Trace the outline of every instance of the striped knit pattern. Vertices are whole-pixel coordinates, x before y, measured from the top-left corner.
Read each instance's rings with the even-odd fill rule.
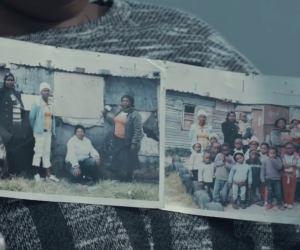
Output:
[[[114,207],[94,205],[55,203],[6,199],[0,199],[0,230],[6,238],[9,249],[24,250],[58,250],[62,249],[91,250],[181,250],[185,249],[202,250],[230,250],[234,249],[251,250],[272,249],[276,250],[291,249],[299,249],[300,234],[298,226],[236,221],[174,213],[158,210]],[[236,72],[251,73],[259,73],[257,69],[244,57],[231,47],[223,38],[204,22],[193,16],[177,10],[128,1],[117,1],[105,16],[94,22],[81,26],[52,30],[14,38],[20,40],[62,47],[131,56],[165,60]]]

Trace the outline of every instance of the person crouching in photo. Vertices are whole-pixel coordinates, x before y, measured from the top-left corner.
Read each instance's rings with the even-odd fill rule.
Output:
[[[251,189],[252,179],[252,174],[251,167],[247,164],[244,163],[244,154],[239,152],[236,152],[233,157],[235,162],[236,163],[232,166],[228,179],[228,185],[230,189],[232,186],[232,203],[233,201],[232,207],[235,209],[239,209],[238,200],[238,196],[240,196],[240,206],[242,209],[246,209],[246,192],[247,188]]]
[[[251,199],[256,205],[261,206],[265,205],[264,204],[261,193],[261,182],[260,178],[261,168],[262,164],[259,158],[259,151],[255,149],[251,149],[249,153],[249,157],[250,157],[247,161],[246,159],[246,163],[250,166],[252,174],[252,182],[251,189],[249,189],[249,196],[246,198],[249,198],[248,203],[251,204]]]
[[[51,87],[48,83],[44,82],[40,84],[40,89],[41,97],[35,101],[32,105],[30,112],[29,117],[30,124],[33,130],[35,140],[34,153],[32,165],[36,168],[36,174],[34,177],[37,182],[41,180],[38,169],[39,169],[41,161],[42,159],[42,165],[46,170],[46,179],[56,182],[60,181],[53,175],[52,175],[50,170],[51,164],[50,160],[51,148],[51,144],[52,136],[55,136],[55,129],[56,125],[55,120],[53,104],[50,98]]]
[[[198,172],[198,181],[199,185],[205,189],[208,193],[212,201],[212,194],[214,186],[214,164],[212,161],[212,156],[210,151],[205,151],[203,154],[203,159],[204,161],[200,164]]]
[[[189,174],[191,175],[192,179],[192,181],[197,181],[198,177],[198,172],[200,164],[203,162],[203,156],[201,152],[202,150],[201,144],[199,143],[195,143],[193,146],[193,151],[191,155],[190,156],[188,167]]]
[[[141,146],[141,141],[144,137],[142,121],[141,115],[139,113],[135,108],[134,103],[134,98],[129,95],[125,95],[121,97],[121,103],[119,111],[114,115],[105,109],[102,113],[106,121],[113,125],[113,139],[112,162],[112,168],[118,180],[124,182],[131,182],[133,179],[133,173],[140,165],[138,154],[140,150]]]
[[[100,164],[100,157],[98,153],[94,147],[89,139],[85,137],[85,128],[80,125],[76,125],[74,131],[74,136],[68,141],[67,146],[66,164],[65,166],[67,170],[70,174],[76,180],[91,180],[96,182],[99,178],[97,165],[98,167]]]
[[[281,159],[283,167],[282,176],[282,181],[284,196],[283,194],[284,200],[284,206],[289,209],[293,208],[293,206],[295,194],[297,182],[297,172],[300,168],[300,159],[299,154],[295,153],[295,148],[293,143],[288,142],[285,146],[285,153],[281,154]]]
[[[220,202],[223,206],[227,206],[228,188],[228,181],[229,173],[234,163],[233,158],[230,154],[230,148],[229,144],[225,143],[224,143],[221,148],[221,153],[219,153],[216,157],[214,164],[215,174],[215,181],[213,193],[213,201],[216,202]]]
[[[261,179],[262,183],[266,183],[267,189],[267,204],[265,207],[266,210],[273,208],[273,203],[274,191],[276,197],[278,209],[281,210],[285,210],[285,207],[283,205],[282,190],[281,181],[281,177],[282,163],[279,157],[277,157],[277,149],[274,147],[270,147],[268,153],[269,158],[262,163],[261,175]]]

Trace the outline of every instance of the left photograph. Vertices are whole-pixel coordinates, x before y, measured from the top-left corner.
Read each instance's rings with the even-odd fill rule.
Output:
[[[40,55],[36,58],[29,57],[29,53],[34,51],[34,45],[15,41],[15,46],[22,44],[23,51],[18,60],[9,56],[9,52],[14,53],[13,46],[9,44],[9,40],[1,39],[8,46],[0,46],[0,138],[0,196],[55,201],[80,202],[146,207],[161,207],[160,197],[163,190],[160,180],[160,129],[159,125],[160,73],[150,65],[148,70],[145,62],[139,69],[139,60],[115,56],[103,55],[100,60],[97,53],[88,60],[80,56],[87,52],[72,52],[73,61],[67,62],[68,53],[61,49],[59,55],[51,57]],[[64,51],[66,52],[63,64],[60,58],[64,56]],[[51,49],[55,52],[55,48],[45,47],[44,50]],[[94,69],[94,64],[98,64],[98,71]],[[40,45],[35,53],[39,54]],[[59,60],[62,66],[56,66]],[[26,50],[27,44],[30,49]]]

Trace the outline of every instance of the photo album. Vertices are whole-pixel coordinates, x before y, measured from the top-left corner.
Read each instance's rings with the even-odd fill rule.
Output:
[[[254,221],[295,224],[300,224],[300,87],[300,79],[294,78],[242,74],[143,58],[137,58],[58,48],[0,38],[0,197],[60,202],[70,202],[160,209],[188,214]]]

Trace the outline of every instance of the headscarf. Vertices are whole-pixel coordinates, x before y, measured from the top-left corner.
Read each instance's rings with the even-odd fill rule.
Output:
[[[198,117],[201,115],[207,117],[207,112],[204,110],[199,110],[197,114],[197,118]]]
[[[230,114],[234,114],[236,116],[235,112],[234,111],[230,111],[227,113],[226,120],[227,122],[231,122],[228,120],[228,118]],[[237,121],[233,122],[236,123],[237,123]]]
[[[2,100],[8,91],[10,91],[14,93],[16,92],[15,88],[7,88],[6,83],[6,81],[8,77],[12,77],[15,81],[15,78],[13,74],[11,73],[7,73],[6,75],[5,73],[3,84],[0,90],[0,101],[2,101]]]
[[[44,89],[49,89],[51,92],[51,88],[49,84],[45,82],[43,82],[41,83],[39,88],[40,92]]]

